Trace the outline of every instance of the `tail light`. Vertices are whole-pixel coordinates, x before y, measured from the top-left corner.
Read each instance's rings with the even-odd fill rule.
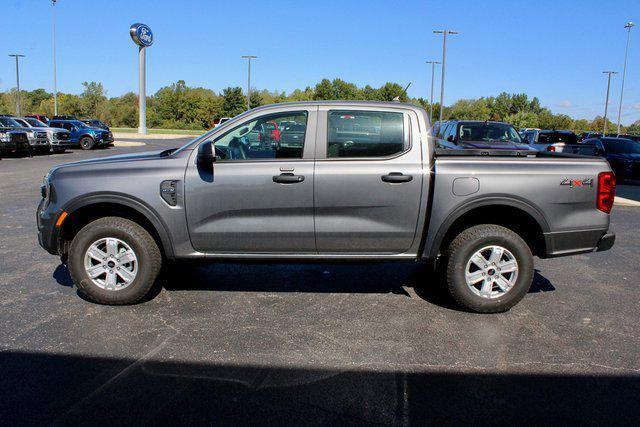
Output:
[[[615,174],[612,172],[601,172],[598,176],[597,199],[597,209],[606,213],[610,213],[614,202],[616,182]]]
[[[262,133],[258,133],[258,141],[261,142],[262,140]]]
[[[554,152],[556,151],[556,147],[552,145],[548,146],[547,149],[549,151]]]

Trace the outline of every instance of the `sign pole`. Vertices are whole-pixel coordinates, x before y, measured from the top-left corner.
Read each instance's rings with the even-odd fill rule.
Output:
[[[131,26],[129,31],[132,39],[139,48],[138,62],[139,70],[138,81],[139,79],[139,119],[138,134],[147,134],[146,117],[146,48],[152,45],[154,40],[152,31],[147,25],[140,23],[136,23]]]
[[[147,134],[146,119],[146,48],[142,46],[139,46],[139,121],[138,134]]]

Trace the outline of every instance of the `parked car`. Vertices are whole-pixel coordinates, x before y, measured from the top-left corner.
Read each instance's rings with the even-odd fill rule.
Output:
[[[27,118],[13,117],[13,118],[23,129],[30,129],[27,131],[31,153],[50,153],[52,149],[47,131],[47,126],[43,124],[43,126],[33,126],[27,121]],[[28,120],[36,120],[30,118]]]
[[[165,260],[180,260],[289,262],[294,259],[309,261],[415,260],[444,273],[450,294],[465,309],[485,313],[506,311],[527,295],[534,273],[533,256],[553,257],[611,249],[616,237],[609,229],[616,179],[605,159],[532,151],[523,156],[519,150],[438,150],[429,132],[428,113],[412,104],[338,101],[274,104],[253,109],[179,148],[86,160],[55,167],[45,175],[37,217],[38,241],[49,253],[62,256],[80,293],[92,301],[108,304],[131,304],[147,296]],[[247,148],[246,137],[255,127],[278,120],[291,120],[306,126],[303,144],[290,147],[274,144],[269,151]],[[368,130],[341,126],[348,115],[354,116],[353,122],[370,123]],[[432,275],[418,282],[436,285]]]
[[[78,120],[64,120],[52,119],[49,124],[52,127],[66,129],[69,133],[71,145],[79,146],[85,150],[89,150],[101,146],[111,145],[114,141],[112,132],[97,128],[91,127]]]
[[[578,141],[578,137],[574,132],[567,130],[544,130],[537,129],[533,130],[527,130],[521,134],[523,141],[535,149],[541,151],[556,151],[561,152],[560,146],[564,147],[568,144],[573,145],[577,145]]]
[[[285,126],[280,135],[280,144],[284,146],[302,146],[304,139],[306,131],[306,125],[293,123]]]
[[[29,143],[29,149],[30,153],[50,153],[50,145],[48,141],[47,134],[44,129],[36,129],[30,126],[29,124],[14,116],[6,115],[2,115],[0,117],[5,119],[5,124],[15,128],[18,130],[26,132]]]
[[[11,123],[11,119],[3,117],[0,117],[0,155],[15,154],[17,155],[30,153],[29,146],[29,140],[26,132],[22,131]]]
[[[617,135],[617,137],[631,140],[635,142],[640,142],[640,135],[621,134],[619,135]]]
[[[101,121],[96,119],[84,119],[86,120],[81,120],[82,122],[91,127],[98,128],[109,131],[110,129],[108,125]]]
[[[49,118],[45,115],[37,114],[34,114],[25,116],[27,118],[32,118],[38,120],[43,123],[48,124],[49,120]]]
[[[610,137],[600,138],[594,138],[585,140],[580,144],[587,145],[591,145],[597,147],[596,154],[606,158],[620,183],[627,179],[640,179],[640,144],[629,139]]]
[[[46,132],[48,142],[51,152],[56,153],[62,153],[66,151],[65,145],[66,146],[70,144],[70,133],[66,129],[60,128],[53,128],[34,118],[26,116],[22,118],[15,118],[15,120],[26,127],[30,127],[35,131],[42,131]]]
[[[457,149],[488,149],[531,150],[530,146],[523,142],[520,136],[513,126],[507,123],[490,121],[472,121],[450,120],[445,125],[440,127],[437,139],[437,146],[440,148]]]

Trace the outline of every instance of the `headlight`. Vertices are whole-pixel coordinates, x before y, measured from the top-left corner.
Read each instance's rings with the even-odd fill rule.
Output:
[[[1,135],[0,133],[0,141],[5,142],[10,142],[10,135],[6,133],[2,133]]]

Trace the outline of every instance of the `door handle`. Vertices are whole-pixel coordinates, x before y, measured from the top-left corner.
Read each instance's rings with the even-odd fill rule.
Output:
[[[283,173],[279,175],[274,175],[272,178],[275,183],[287,184],[291,184],[303,182],[305,178],[304,176],[300,175],[295,175],[292,173]]]
[[[392,172],[387,175],[385,175],[381,176],[382,181],[390,183],[402,183],[411,181],[414,177],[411,175],[405,175],[400,172]]]

